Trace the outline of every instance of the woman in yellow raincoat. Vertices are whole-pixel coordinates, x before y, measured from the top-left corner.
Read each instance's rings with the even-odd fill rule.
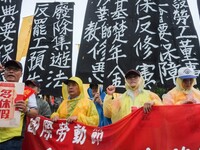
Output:
[[[70,79],[63,83],[62,88],[63,95],[64,99],[63,101],[60,105],[57,111],[51,115],[51,119],[54,121],[56,121],[59,119],[65,119],[70,123],[74,121],[80,122],[86,125],[97,126],[98,126],[99,120],[99,118],[98,113],[95,106],[93,102],[86,97],[84,96],[84,92],[82,80],[80,78],[76,77],[71,77]]]
[[[132,106],[133,107],[138,107],[136,108],[144,107],[144,112],[146,113],[150,112],[153,105],[162,105],[161,99],[160,99],[158,95],[148,90],[144,90],[144,82],[143,78],[140,73],[136,70],[131,69],[126,73],[125,78],[125,84],[126,92],[121,95],[121,96],[114,99],[112,99],[112,95],[115,91],[115,87],[112,85],[108,86],[107,90],[107,94],[103,105],[104,115],[112,120],[112,124],[119,120],[131,113]]]
[[[166,94],[163,95],[163,103],[166,105],[175,105],[188,104],[192,104],[199,103],[200,101],[200,91],[196,89],[193,87],[196,83],[196,77],[195,73],[193,69],[188,67],[181,67],[178,71],[178,76],[176,80],[176,86]]]

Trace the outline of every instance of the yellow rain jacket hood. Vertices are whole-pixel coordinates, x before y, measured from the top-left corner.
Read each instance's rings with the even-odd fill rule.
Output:
[[[141,76],[138,83],[137,84],[134,88],[131,87],[125,79],[125,84],[126,92],[124,92],[121,96],[116,98],[112,100],[112,96],[108,95],[106,97],[104,103],[104,115],[109,118],[111,118],[113,123],[121,119],[127,115],[131,113],[131,109],[132,107],[136,107],[138,108],[143,107],[144,103],[154,101],[155,103],[155,105],[162,105],[162,103],[159,97],[159,96],[152,92],[144,89],[144,81],[142,76]]]
[[[94,104],[93,101],[89,100],[88,98],[84,96],[84,92],[82,80],[80,78],[76,77],[72,77],[67,81],[73,81],[77,83],[79,87],[80,91],[80,95],[78,97],[71,99],[69,99],[67,84],[65,83],[62,84],[62,92],[64,100],[63,101],[60,105],[57,111],[57,112],[52,114],[51,117],[52,118],[55,116],[59,116],[60,119],[66,119],[70,116],[77,116],[78,118],[77,122],[80,122],[84,124],[94,126],[98,126],[99,120],[99,118],[98,113]]]
[[[189,90],[188,88],[187,90],[183,88],[183,79],[179,78],[177,78],[176,81],[176,86],[166,94],[164,94],[162,98],[163,98],[163,103],[167,105],[177,105],[182,104],[182,102],[188,99],[195,99],[199,104],[200,102],[200,91],[196,89],[193,87],[196,83],[196,79],[193,79],[193,81]]]

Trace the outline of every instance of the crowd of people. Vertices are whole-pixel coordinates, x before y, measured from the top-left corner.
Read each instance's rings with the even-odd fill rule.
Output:
[[[27,80],[25,83],[26,86],[32,89],[32,93],[27,100],[21,100],[16,102],[15,107],[21,111],[21,119],[20,126],[17,128],[0,127],[0,146],[1,150],[16,150],[21,149],[21,145],[23,140],[23,135],[25,123],[24,124],[25,116],[34,117],[41,115],[49,118],[54,122],[60,119],[65,119],[69,124],[75,121],[80,122],[86,125],[97,126],[102,127],[117,122],[132,112],[132,108],[143,108],[144,113],[150,113],[154,105],[173,105],[192,104],[196,104],[200,102],[200,91],[193,86],[197,83],[195,72],[192,68],[186,67],[181,67],[178,71],[175,87],[167,93],[160,97],[155,93],[149,90],[144,89],[144,80],[140,72],[137,70],[132,69],[125,73],[125,87],[126,91],[117,97],[113,96],[117,87],[112,85],[108,86],[104,92],[102,86],[92,82],[87,90],[87,94],[85,96],[83,82],[79,77],[74,76],[63,82],[62,87],[63,99],[61,103],[55,111],[51,109],[51,105],[48,98],[45,100],[38,96],[40,92],[40,83],[35,80]],[[6,62],[4,66],[1,66],[1,70],[4,70],[4,77],[6,82],[19,82],[19,80],[22,75],[22,66],[20,62],[11,59],[10,61]]]

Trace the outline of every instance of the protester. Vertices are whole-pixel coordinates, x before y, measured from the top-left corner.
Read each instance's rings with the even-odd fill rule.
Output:
[[[49,105],[47,101],[39,97],[38,95],[40,91],[40,83],[38,81],[34,80],[27,80],[26,82],[25,80],[25,85],[33,89],[35,93],[37,103],[38,109],[38,114],[48,118],[50,118],[51,114],[51,110]]]
[[[56,121],[59,119],[66,119],[68,123],[74,122],[75,121],[80,122],[87,125],[98,126],[99,120],[99,118],[98,113],[94,104],[94,103],[87,98],[85,97],[84,93],[83,84],[81,79],[77,77],[71,77],[70,79],[65,81],[62,86],[63,87],[61,88],[66,90],[62,90],[64,97],[63,95],[64,100],[63,101],[60,105],[57,111],[51,115],[51,119],[54,121]]]
[[[58,108],[63,100],[62,96],[56,96],[54,99],[54,111],[52,112],[56,112]]]
[[[54,113],[55,112],[54,109],[54,97],[51,95],[43,95],[43,98],[46,102],[47,100],[48,105],[49,104],[51,112]]]
[[[160,100],[159,96],[152,92],[144,89],[144,81],[139,71],[132,69],[125,74],[125,84],[126,92],[124,92],[120,97],[114,98],[112,101],[112,96],[115,91],[115,86],[111,85],[107,87],[107,95],[106,95],[103,107],[104,112],[104,116],[111,118],[112,122],[113,123],[114,123],[131,113],[131,111],[132,107],[136,107],[138,108],[143,107],[144,113],[149,113],[151,110],[153,105],[162,105],[161,98]]]
[[[50,107],[52,113],[56,112],[59,106],[63,100],[64,99],[60,96],[45,95],[44,94],[44,98],[48,103]]]
[[[0,127],[0,149],[3,150],[20,150],[22,145],[23,135],[23,130],[25,125],[24,122],[25,115],[29,117],[36,117],[38,114],[36,100],[34,93],[32,93],[28,98],[28,100],[24,101],[25,100],[20,100],[15,103],[15,107],[22,112],[21,115],[20,126],[15,128]],[[19,82],[19,80],[22,75],[22,66],[20,62],[14,60],[10,60],[5,63],[4,68],[1,65],[1,70],[2,72],[5,67],[4,76],[5,80],[8,82]]]
[[[188,104],[192,104],[199,103],[200,101],[200,91],[196,89],[193,87],[196,83],[196,77],[195,72],[192,68],[186,67],[181,67],[178,71],[178,76],[176,79],[176,86],[166,94],[163,95],[163,103],[167,105],[175,105]]]
[[[97,84],[93,83],[92,82],[87,90],[88,94],[90,98],[94,103],[98,112],[99,116],[99,125],[98,125],[99,127],[111,124],[111,119],[109,118],[104,117],[103,110],[103,103],[106,93],[104,92],[102,87]]]

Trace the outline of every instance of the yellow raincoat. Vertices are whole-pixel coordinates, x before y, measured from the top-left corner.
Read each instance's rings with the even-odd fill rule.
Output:
[[[189,90],[185,90],[182,85],[183,80],[179,78],[177,78],[176,81],[176,87],[175,87],[166,94],[163,95],[163,103],[167,105],[178,105],[183,103],[181,102],[187,99],[193,98],[194,99],[199,103],[200,101],[200,91],[196,89],[193,87],[196,83],[196,79],[193,79],[193,82],[190,89]]]
[[[87,125],[96,126],[98,126],[99,122],[99,118],[98,113],[95,106],[93,102],[86,97],[85,98],[84,93],[83,84],[80,78],[76,77],[71,77],[69,80],[75,81],[78,85],[80,89],[80,93],[82,93],[77,97],[73,99],[68,99],[67,86],[67,85],[63,83],[62,88],[63,96],[64,100],[60,105],[57,111],[51,115],[51,119],[52,118],[55,116],[59,116],[60,119],[66,119],[70,116],[76,116],[78,117],[77,121]]]
[[[108,95],[106,95],[104,102],[103,108],[104,110],[104,115],[112,120],[112,123],[114,123],[121,119],[127,115],[131,113],[131,106],[136,107],[138,108],[143,107],[144,103],[149,102],[154,102],[155,105],[162,105],[161,99],[160,99],[158,95],[148,90],[145,90],[144,87],[144,81],[142,77],[141,76],[137,86],[134,89],[130,87],[127,81],[125,79],[125,82],[126,92],[124,93],[119,97],[112,100],[112,96]]]

